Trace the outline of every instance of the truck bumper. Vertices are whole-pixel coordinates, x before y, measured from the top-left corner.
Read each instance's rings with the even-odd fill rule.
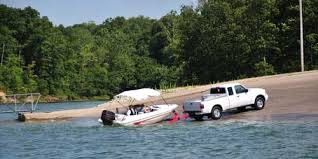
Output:
[[[195,112],[191,111],[189,112],[185,112],[188,113],[190,117],[192,117],[200,115],[205,115],[201,112]]]

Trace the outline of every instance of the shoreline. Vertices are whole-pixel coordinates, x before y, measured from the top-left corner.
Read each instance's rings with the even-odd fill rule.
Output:
[[[166,89],[161,89],[163,90],[157,89],[162,92],[163,92],[163,94],[175,93],[176,91],[185,90],[194,89],[198,87],[204,87],[210,85],[220,84],[225,83],[247,81],[251,81],[259,79],[263,79],[279,77],[284,76],[291,76],[301,74],[303,74],[303,72],[290,72],[292,73],[287,73],[271,75],[267,76],[253,77],[242,79],[233,80],[229,81],[224,81],[215,83],[199,85],[196,85],[182,86],[174,88]],[[107,96],[108,95],[102,96],[82,97],[80,97],[77,99],[71,100],[73,99],[67,99],[67,97],[65,96],[54,96],[50,95],[44,96],[41,95],[41,97],[38,103],[57,103],[72,102],[76,102],[95,101],[110,101],[112,100],[111,97]],[[0,97],[2,97],[6,95],[7,94],[2,91],[0,91]],[[315,72],[318,71],[318,70],[312,70],[308,71],[305,71],[305,73]],[[3,103],[0,99],[0,105],[5,104],[13,104],[11,103]]]
[[[275,114],[318,114],[318,107],[316,103],[316,99],[318,95],[318,70],[315,71],[299,72],[294,73],[277,75],[251,78],[206,85],[176,88],[172,91],[167,93],[162,93],[167,103],[179,104],[177,111],[181,112],[183,102],[189,100],[198,99],[202,94],[207,94],[210,87],[214,85],[215,86],[219,84],[233,82],[238,82],[250,88],[256,87],[265,88],[269,96],[269,98],[264,109],[259,111],[249,111],[230,115],[229,118],[234,119],[263,120],[261,119],[269,120]],[[98,119],[103,109],[112,110],[123,107],[117,103],[111,101],[92,108],[60,111],[57,111],[48,113],[38,112],[21,114],[21,119],[27,120],[48,120],[52,119],[56,120],[70,118],[93,117]],[[154,103],[159,104],[164,103],[158,98],[153,98],[140,102],[148,104]]]
[[[57,99],[55,100],[51,100],[41,99],[42,97],[43,99],[42,95],[41,97],[38,103],[58,103],[73,102],[79,102],[94,101],[108,101],[111,99],[109,98],[104,98],[104,99],[97,97],[99,98],[93,98],[95,97],[89,98],[82,98],[74,100],[67,100],[61,99],[61,98],[57,96],[52,96]],[[0,100],[0,105],[13,104],[15,103],[13,102],[1,102]],[[19,101],[16,103],[24,103],[20,101]],[[48,97],[49,96],[44,96],[44,98]],[[52,97],[51,95],[50,97]]]

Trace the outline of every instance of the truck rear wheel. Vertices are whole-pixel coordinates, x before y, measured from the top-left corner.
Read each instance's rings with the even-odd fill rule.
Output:
[[[258,96],[255,100],[254,107],[256,110],[260,110],[264,108],[265,104],[265,100],[262,96]]]
[[[215,120],[217,120],[221,118],[222,114],[222,108],[219,106],[214,106],[212,109],[211,114],[211,118]]]

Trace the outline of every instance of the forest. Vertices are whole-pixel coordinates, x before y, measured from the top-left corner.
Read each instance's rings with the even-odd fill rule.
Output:
[[[39,92],[45,96],[54,96],[68,100],[75,100],[83,98],[104,97],[110,97],[121,91],[145,87],[156,88],[166,88],[190,85],[205,84],[223,81],[252,77],[300,71],[300,61],[299,0],[201,0],[197,7],[183,5],[180,11],[172,11],[159,19],[153,19],[142,16],[129,18],[119,17],[105,19],[103,23],[98,25],[93,22],[88,22],[71,26],[55,25],[45,16],[41,16],[38,11],[30,7],[22,9],[13,8],[0,4],[0,89],[8,94],[13,93]],[[318,0],[303,0],[305,70],[318,69]]]

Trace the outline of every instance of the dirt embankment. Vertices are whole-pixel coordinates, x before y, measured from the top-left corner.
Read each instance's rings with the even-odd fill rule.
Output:
[[[6,94],[4,92],[0,91],[0,103],[4,103],[7,99],[6,98]]]
[[[226,119],[235,119],[258,120],[286,119],[290,118],[295,119],[302,119],[313,118],[318,119],[318,104],[317,100],[318,96],[318,71],[307,71],[309,72],[298,73],[294,73],[270,76],[231,81],[234,82],[239,82],[248,87],[256,87],[265,88],[269,95],[269,99],[264,109],[260,111],[248,111],[240,113],[235,112],[229,113],[223,117]],[[115,110],[117,108],[122,106],[115,102],[110,102],[93,108],[72,110],[60,111],[45,113],[27,113],[20,115],[20,119],[29,120],[38,120],[59,119],[79,117],[99,117],[103,109]],[[178,111],[182,111],[182,105],[184,101],[196,99],[202,95],[207,93],[211,85],[204,85],[206,86],[187,87],[175,89],[175,90],[169,93],[163,93],[167,103],[174,103],[179,104]],[[160,98],[153,98],[143,102],[150,103],[164,103]]]

